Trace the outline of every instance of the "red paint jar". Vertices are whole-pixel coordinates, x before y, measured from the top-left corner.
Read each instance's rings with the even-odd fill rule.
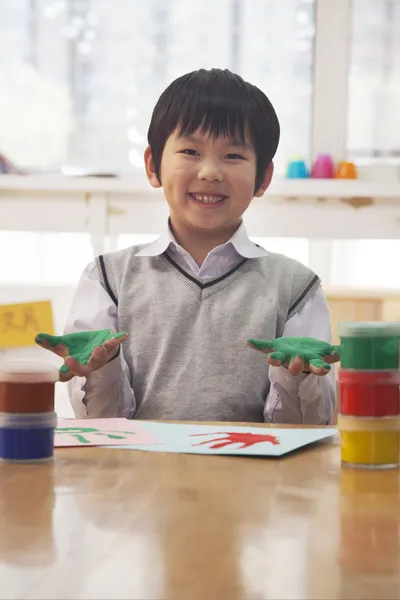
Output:
[[[338,377],[340,389],[340,410],[341,414],[346,415],[368,417],[375,417],[394,416],[400,414],[400,371],[357,371],[340,369]]]
[[[55,384],[59,379],[59,371],[55,366],[31,361],[8,361],[0,363],[0,413],[11,413],[15,414],[30,413],[45,413],[54,411],[55,395]]]

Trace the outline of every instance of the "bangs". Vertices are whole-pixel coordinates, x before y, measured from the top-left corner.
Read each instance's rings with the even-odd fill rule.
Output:
[[[188,95],[186,96],[174,123],[174,128],[180,136],[189,136],[198,131],[215,139],[220,138],[233,139],[244,146],[253,144],[248,113],[244,107],[244,103],[239,102],[234,98],[219,96],[208,96],[203,93],[199,93],[194,98]]]
[[[222,78],[219,70],[209,72],[201,71],[190,74],[187,78],[184,85],[178,87],[172,97],[167,111],[170,129],[177,131],[179,135],[186,136],[192,135],[197,130],[214,138],[221,137],[235,139],[244,145],[253,143],[251,115],[260,112],[256,100],[242,80],[234,76],[228,72],[224,72]]]

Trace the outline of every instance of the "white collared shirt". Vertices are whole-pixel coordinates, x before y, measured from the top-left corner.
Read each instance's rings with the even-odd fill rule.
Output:
[[[185,270],[189,267],[193,274],[202,279],[212,278],[216,278],[223,275],[238,264],[244,258],[258,258],[267,256],[267,251],[253,243],[247,236],[243,221],[240,226],[228,242],[216,247],[209,252],[201,266],[199,266],[188,252],[177,243],[169,227],[165,233],[138,253],[138,256],[157,256],[162,254],[168,249],[175,262]]]
[[[327,376],[319,377],[312,374],[293,376],[283,367],[270,367],[269,374],[271,386],[265,409],[273,407],[273,421],[280,423],[329,424],[333,417],[336,399],[334,368]],[[75,414],[78,418],[115,416],[133,418],[135,411],[135,400],[128,368],[121,355],[87,378],[74,378],[67,384],[71,403]],[[248,237],[243,222],[230,240],[210,251],[200,268],[186,250],[177,243],[169,227],[163,235],[140,251],[138,256],[159,256],[167,250],[179,266],[201,278],[216,278],[226,273],[244,258],[259,258],[269,254],[266,250],[255,245]],[[85,268],[77,287],[65,329],[65,333],[87,330],[102,329],[118,330],[118,319],[117,308],[99,282],[96,265],[93,261]],[[331,343],[331,329],[328,305],[322,288],[320,286],[300,311],[288,320],[282,336],[295,337],[313,337]]]

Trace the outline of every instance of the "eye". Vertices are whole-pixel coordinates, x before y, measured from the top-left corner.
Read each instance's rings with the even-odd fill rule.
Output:
[[[236,153],[232,153],[227,155],[227,158],[232,159],[239,160],[237,159],[244,160],[244,157],[241,155]]]
[[[185,149],[178,152],[184,154],[191,156],[199,155],[198,154],[198,152],[196,150],[192,149]]]

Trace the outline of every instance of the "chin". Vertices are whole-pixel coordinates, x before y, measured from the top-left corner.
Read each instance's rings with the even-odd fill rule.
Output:
[[[196,229],[200,229],[206,231],[213,231],[223,229],[224,229],[230,226],[225,223],[217,222],[218,221],[213,222],[210,220],[193,220],[191,223],[192,227]]]

